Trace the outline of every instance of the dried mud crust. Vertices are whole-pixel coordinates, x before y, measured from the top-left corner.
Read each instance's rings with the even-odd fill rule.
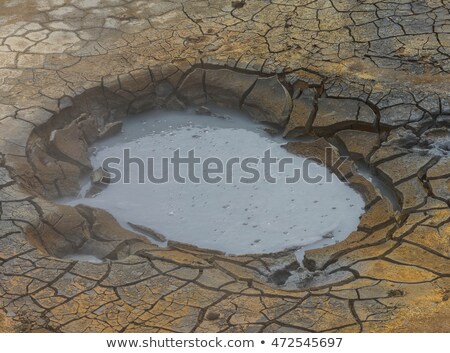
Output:
[[[448,154],[449,101],[442,83],[448,77],[448,36],[442,23],[448,15],[448,3],[358,4],[349,1],[288,5],[249,0],[244,7],[234,9],[228,1],[202,2],[159,2],[144,8],[132,1],[118,6],[96,1],[73,2],[58,6],[42,1],[25,12],[2,10],[0,57],[1,77],[0,131],[0,329],[4,331],[241,332],[449,331],[450,161]],[[283,127],[285,136],[316,135],[318,140],[309,144],[294,141],[286,146],[292,153],[303,153],[320,159],[325,147],[338,140],[353,158],[364,161],[396,192],[401,208],[397,211],[366,181],[354,173],[351,162],[343,168],[352,185],[363,193],[368,207],[357,230],[339,244],[305,253],[305,264],[314,274],[302,282],[299,290],[286,290],[268,282],[272,276],[284,276],[289,267],[276,273],[277,264],[294,261],[290,253],[232,257],[174,242],[161,249],[134,233],[121,229],[110,215],[102,210],[58,205],[50,200],[76,192],[80,175],[90,169],[86,146],[110,130],[111,124],[131,113],[161,107],[180,109],[187,103],[202,104],[212,102],[242,109],[254,117]],[[108,261],[99,264],[64,260],[64,256],[87,247]],[[289,13],[303,10],[303,15],[289,19]],[[389,16],[392,10],[398,17],[395,24]],[[336,17],[335,22],[322,19]]]

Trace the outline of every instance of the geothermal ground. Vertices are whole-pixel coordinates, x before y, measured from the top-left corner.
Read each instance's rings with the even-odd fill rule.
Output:
[[[30,1],[4,0],[0,8],[0,331],[37,332],[450,332],[450,207],[450,4],[448,0],[392,1],[313,0],[271,1],[247,0],[242,7],[231,1],[34,0]],[[162,246],[136,229],[126,229],[107,210],[89,205],[66,205],[60,201],[77,196],[84,179],[92,173],[94,161],[90,159],[90,146],[121,130],[121,120],[156,109],[174,111],[211,104],[240,110],[259,122],[269,123],[274,133],[287,137],[285,151],[322,162],[362,196],[365,207],[356,229],[338,243],[305,251],[300,265],[293,250],[256,254],[234,255],[173,240]],[[348,154],[351,158],[339,171],[324,158],[327,149],[336,158]],[[383,189],[362,176],[367,169],[383,181]],[[246,156],[245,140],[240,152]]]

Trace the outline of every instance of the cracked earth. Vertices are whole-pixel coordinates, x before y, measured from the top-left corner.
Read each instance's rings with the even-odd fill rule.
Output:
[[[226,0],[196,1],[70,0],[4,0],[0,8],[0,332],[42,332],[450,332],[450,96],[450,2],[446,0],[395,1],[369,0],[247,0],[243,7]],[[139,234],[123,229],[107,211],[83,206],[72,207],[57,204],[57,198],[77,194],[80,176],[90,172],[88,146],[109,132],[129,114],[156,108],[182,109],[187,104],[203,105],[211,102],[241,109],[257,119],[272,123],[286,136],[294,138],[307,134],[317,138],[311,142],[288,142],[287,150],[322,160],[325,147],[331,147],[337,156],[343,148],[354,160],[371,168],[397,196],[394,203],[358,173],[354,161],[344,166],[344,175],[363,196],[367,206],[357,230],[338,244],[305,252],[304,266],[308,272],[296,288],[286,288],[273,280],[278,264],[288,264],[283,273],[292,271],[292,252],[234,257],[172,241],[163,249]],[[63,259],[87,247],[104,261],[95,263]]]

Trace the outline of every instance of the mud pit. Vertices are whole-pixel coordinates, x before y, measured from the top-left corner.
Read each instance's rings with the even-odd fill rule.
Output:
[[[0,233],[0,329],[6,331],[104,331],[177,332],[398,331],[448,331],[449,255],[449,179],[448,134],[450,107],[448,96],[448,38],[442,18],[448,11],[446,4],[352,4],[345,2],[323,5],[287,5],[255,1],[235,10],[226,2],[151,3],[147,7],[131,2],[118,7],[106,4],[54,5],[42,1],[32,9],[2,13],[0,64]],[[307,135],[312,139],[288,143],[287,152],[323,159],[323,151],[332,144],[342,145],[353,160],[362,162],[394,192],[400,207],[395,211],[388,199],[356,174],[350,161],[344,174],[365,199],[365,209],[357,228],[343,242],[305,252],[304,271],[299,271],[293,253],[232,256],[171,241],[166,248],[156,247],[146,237],[121,227],[111,215],[97,208],[63,206],[54,201],[78,194],[80,177],[91,172],[87,148],[128,114],[157,109],[183,109],[186,104],[202,105],[211,103],[241,109],[256,119],[274,124],[290,138]],[[85,247],[93,248],[101,263],[63,259]],[[297,277],[290,290],[279,286],[293,277]],[[69,14],[71,26],[61,31],[63,18]],[[299,19],[289,19],[284,15],[301,11]],[[393,14],[401,26],[391,21]]]
[[[164,236],[151,240],[165,246],[165,239],[191,244],[199,247],[236,255],[280,252],[289,249],[316,248],[343,240],[356,229],[364,207],[363,199],[324,167],[311,160],[309,164],[305,158],[291,154],[282,147],[287,141],[280,134],[272,136],[266,131],[269,127],[251,121],[249,117],[237,111],[203,108],[209,116],[200,116],[193,109],[189,112],[173,112],[157,111],[143,114],[125,119],[121,134],[95,144],[91,162],[95,171],[101,168],[104,161],[112,157],[120,161],[115,167],[122,177],[117,183],[104,184],[96,194],[96,185],[90,180],[83,185],[80,198],[69,201],[70,205],[82,204],[107,210],[117,219],[122,226],[133,230],[129,223],[150,228]],[[191,150],[202,162],[212,157],[224,162],[219,169],[231,172],[216,173],[204,178],[203,171],[207,168],[199,162],[193,169],[193,177],[189,179],[188,166],[180,167],[180,175],[185,182],[175,180],[173,166],[167,171],[163,171],[163,158],[169,160],[177,149],[184,159]],[[261,161],[268,150],[271,158],[290,158],[292,162],[280,171],[278,165],[272,165],[266,178],[264,165]],[[225,163],[235,157],[257,159],[250,166],[256,167],[252,173],[242,170],[239,164],[228,168]],[[142,169],[137,162],[127,167],[129,180],[125,180],[124,165],[124,150],[129,151],[130,160],[141,159]],[[294,182],[294,167],[306,174]]]

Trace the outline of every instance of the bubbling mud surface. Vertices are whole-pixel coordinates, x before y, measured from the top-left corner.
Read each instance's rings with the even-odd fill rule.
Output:
[[[144,185],[138,182],[137,164],[131,165],[130,183],[120,182],[108,185],[105,189],[93,197],[85,196],[91,186],[90,181],[86,181],[78,198],[63,201],[72,205],[83,204],[108,210],[126,228],[132,223],[150,228],[168,239],[234,255],[277,252],[293,248],[302,252],[306,249],[321,247],[342,240],[357,228],[364,206],[362,197],[323,166],[312,162],[309,167],[309,176],[329,177],[330,182],[309,183],[302,178],[295,183],[286,183],[286,177],[294,175],[294,168],[301,168],[305,158],[291,154],[281,146],[287,141],[280,136],[267,133],[267,126],[253,121],[240,112],[214,108],[214,116],[199,115],[192,110],[183,112],[154,111],[131,117],[125,121],[121,133],[95,144],[91,160],[94,169],[101,167],[106,158],[115,157],[120,159],[120,163],[114,166],[124,174],[123,151],[129,149],[131,157],[142,159],[148,168],[148,158],[153,158],[153,176],[162,177],[162,157],[171,158],[175,150],[179,149],[181,157],[186,157],[191,149],[202,161],[212,156],[225,162],[233,158],[258,158],[259,162],[251,165],[261,176],[256,182],[242,183],[239,178],[253,176],[235,164],[232,169],[232,182],[207,183],[202,177],[202,165],[195,165],[194,172],[202,180],[198,183],[189,180],[185,183],[175,182],[170,167],[169,182],[157,184],[148,180],[146,176]],[[261,159],[268,148],[275,159],[291,158],[294,164],[285,166],[284,172],[280,172],[278,163],[272,167],[271,176],[277,180],[274,184],[262,176],[266,174]],[[187,168],[180,167],[180,175],[188,176]],[[226,172],[215,175],[226,176]]]

